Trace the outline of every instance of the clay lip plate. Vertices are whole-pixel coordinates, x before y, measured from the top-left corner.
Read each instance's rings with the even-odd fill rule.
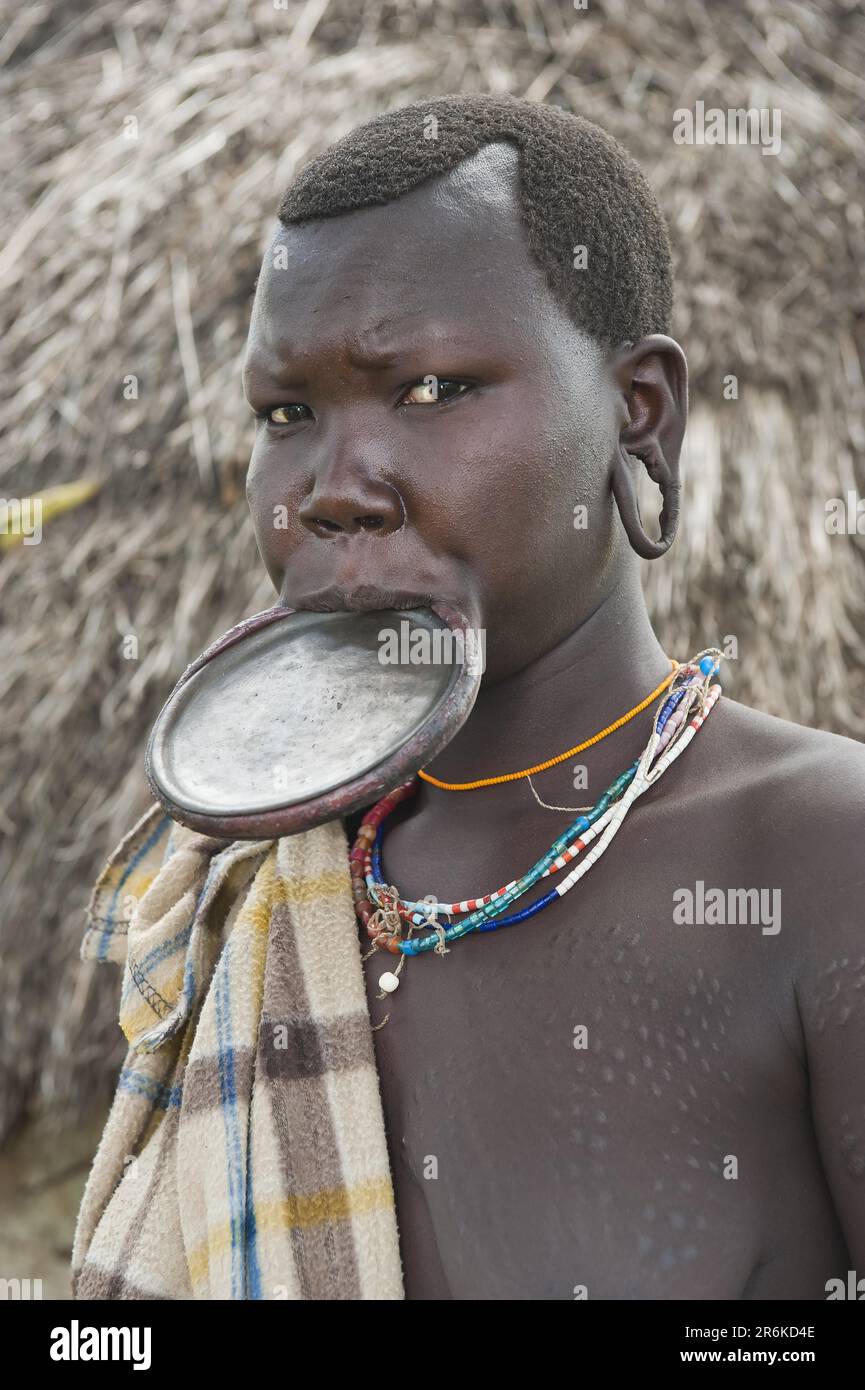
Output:
[[[404,782],[446,745],[466,720],[477,696],[482,674],[481,658],[475,642],[454,643],[448,635],[469,632],[464,616],[446,604],[435,604],[429,609],[321,612],[274,607],[237,625],[205,651],[181,676],[151,731],[145,760],[147,774],[156,797],[179,823],[212,835],[254,839],[294,833],[351,812]],[[386,664],[379,660],[383,628],[410,637],[420,629],[449,657],[421,664]]]

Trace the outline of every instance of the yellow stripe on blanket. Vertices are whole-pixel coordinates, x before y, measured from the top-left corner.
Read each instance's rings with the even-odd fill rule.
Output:
[[[138,899],[142,898],[150,887],[159,872],[159,867],[128,869],[122,864],[112,864],[104,871],[99,884],[101,890],[105,893],[119,889],[122,885],[121,904],[128,897]]]
[[[140,1035],[169,1014],[174,1007],[180,994],[184,976],[185,965],[182,961],[168,981],[160,980],[160,996],[165,1006],[161,1011],[157,1011],[152,1003],[137,993],[131,996],[123,1005],[119,1021],[122,1032],[129,1042],[133,1043]]]
[[[239,940],[243,940],[248,930],[251,938],[250,949],[250,983],[253,989],[256,1009],[260,1011],[263,994],[268,938],[271,923],[272,897],[276,875],[276,847],[274,846],[261,866],[255,879],[255,889],[240,911],[235,929]]]
[[[293,876],[289,882],[279,877],[274,886],[273,902],[307,906],[316,903],[323,897],[330,895],[337,897],[350,896],[350,881],[347,871],[344,869],[340,871],[328,870],[316,875],[305,876],[298,874]]]
[[[263,1202],[255,1204],[255,1225],[258,1236],[269,1230],[290,1230],[308,1228],[328,1222],[367,1214],[377,1210],[395,1208],[391,1179],[384,1177],[367,1181],[349,1188],[323,1189],[313,1194]],[[208,1240],[191,1252],[188,1261],[189,1274],[193,1287],[208,1277],[210,1258],[218,1258],[231,1248],[232,1224],[226,1223],[208,1232]]]

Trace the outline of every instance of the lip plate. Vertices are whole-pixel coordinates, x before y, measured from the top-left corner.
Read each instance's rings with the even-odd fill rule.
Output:
[[[475,642],[467,641],[463,644],[464,661],[456,664],[451,680],[426,717],[409,729],[396,748],[347,780],[324,787],[312,795],[292,799],[289,794],[278,804],[250,811],[207,808],[197,797],[184,795],[165,768],[169,760],[165,740],[170,735],[171,723],[193,677],[222,654],[265,627],[300,613],[308,616],[319,610],[295,609],[277,605],[236,625],[210,646],[188,667],[176,684],[152,729],[145,757],[145,769],[155,796],[173,818],[187,827],[217,838],[242,839],[268,839],[295,833],[344,816],[376,800],[411,777],[447,745],[467,719],[477,697],[482,675],[481,657]],[[455,632],[469,632],[465,615],[447,603],[432,603],[426,609]],[[398,617],[409,618],[413,610],[392,610]],[[343,616],[352,610],[338,610],[322,616]]]

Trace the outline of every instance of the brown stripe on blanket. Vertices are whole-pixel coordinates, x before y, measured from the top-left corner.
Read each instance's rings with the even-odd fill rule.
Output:
[[[275,1056],[273,1024],[281,1020],[298,1020],[303,1024],[311,1022],[300,957],[288,906],[279,902],[273,906],[270,927],[272,947],[268,954],[265,976],[262,1026],[259,1032],[259,1053],[276,1131],[286,1191],[300,1195],[344,1188],[345,1182],[324,1077],[309,1074],[303,1051],[296,1055],[293,1078],[286,1075],[290,1068],[274,1073],[272,1060]],[[290,1234],[303,1298],[356,1300],[362,1296],[350,1216],[309,1225],[296,1225]],[[294,1028],[293,1041],[302,1047],[308,1032],[303,1026]]]
[[[111,1274],[85,1262],[73,1296],[83,1301],[98,1300],[188,1301],[188,1299],[175,1299],[172,1295],[148,1291],[131,1282],[121,1275]],[[86,1275],[86,1288],[82,1283]]]
[[[182,1109],[184,1121],[192,1114],[225,1105],[225,1079],[228,1056],[224,1053],[219,1056],[197,1058],[188,1065],[184,1080]],[[231,1060],[233,1064],[236,1090],[237,1095],[244,1097],[251,1094],[255,1060],[252,1048],[246,1044],[231,1049]]]
[[[346,1071],[365,1064],[375,1064],[368,1016],[359,1013],[343,1017],[317,1021],[308,1017],[300,1019],[272,1019],[265,1010],[261,1019],[259,1039],[259,1054],[267,1075],[274,1080],[292,1081],[320,1076],[329,1071]]]

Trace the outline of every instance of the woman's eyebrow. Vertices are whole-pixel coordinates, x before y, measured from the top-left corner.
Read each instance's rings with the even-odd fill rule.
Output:
[[[372,367],[391,365],[401,357],[429,352],[435,352],[453,343],[460,344],[461,336],[459,325],[446,324],[439,319],[427,321],[413,317],[410,321],[394,325],[384,332],[360,332],[353,336],[350,353]]]
[[[446,323],[438,319],[425,323],[417,321],[388,325],[389,332],[353,331],[327,342],[305,345],[297,356],[293,358],[287,338],[282,338],[277,349],[265,341],[259,342],[251,353],[243,372],[244,392],[268,397],[276,391],[302,391],[309,388],[318,371],[340,360],[358,371],[372,374],[392,369],[411,358],[419,372],[434,370],[446,352],[452,362],[455,356],[462,355],[475,361],[489,356],[490,344],[467,324]]]
[[[289,363],[280,364],[278,359],[274,356],[269,366],[263,359],[263,354],[257,352],[248,359],[242,370],[242,382],[244,393],[248,396],[254,394],[270,394],[275,390],[300,390],[308,387],[309,379],[295,364]]]

